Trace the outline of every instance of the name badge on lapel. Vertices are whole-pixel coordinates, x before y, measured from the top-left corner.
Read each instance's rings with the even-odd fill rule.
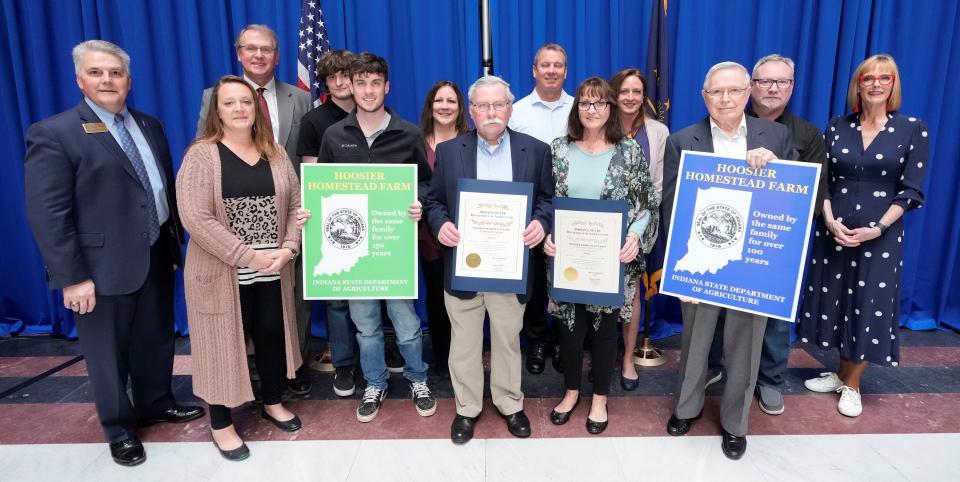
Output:
[[[108,132],[108,128],[104,123],[100,122],[98,123],[87,123],[81,124],[86,134],[103,133]]]

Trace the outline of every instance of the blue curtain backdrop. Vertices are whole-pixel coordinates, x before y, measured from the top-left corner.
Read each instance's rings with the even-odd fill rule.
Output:
[[[669,43],[671,54],[671,130],[681,129],[706,115],[700,93],[704,72],[715,62],[731,59],[750,67],[758,57],[776,51],[798,62],[792,111],[823,128],[830,116],[846,113],[845,93],[852,69],[867,55],[888,51],[899,61],[904,89],[903,112],[923,118],[931,127],[932,149],[926,207],[908,215],[902,293],[904,324],[925,330],[942,324],[960,330],[960,214],[958,208],[960,93],[950,81],[960,77],[960,8],[953,0],[854,0],[838,1],[738,0],[719,2],[707,0],[671,0],[668,4]],[[73,45],[85,39],[102,38],[118,43],[132,55],[133,90],[128,103],[163,120],[173,153],[182,153],[194,134],[201,92],[223,74],[240,72],[232,46],[238,30],[250,22],[274,26],[280,38],[281,55],[278,77],[294,84],[299,2],[251,0],[3,0],[0,25],[5,33],[0,88],[3,102],[2,137],[8,154],[0,164],[0,222],[6,233],[0,256],[0,336],[10,332],[71,334],[73,324],[58,295],[46,289],[42,262],[24,217],[23,180],[24,133],[31,123],[71,107],[80,100],[69,52]],[[480,74],[478,6],[475,0],[316,0],[321,3],[332,48],[375,51],[390,62],[391,91],[386,103],[415,123],[426,91],[435,80],[450,79],[465,87]],[[520,98],[533,90],[532,57],[539,45],[556,41],[567,49],[570,65],[566,89],[571,93],[579,81],[590,75],[608,76],[626,65],[644,68],[652,0],[541,0],[519,1],[491,0],[494,67]],[[178,327],[187,327],[181,298],[178,294]]]

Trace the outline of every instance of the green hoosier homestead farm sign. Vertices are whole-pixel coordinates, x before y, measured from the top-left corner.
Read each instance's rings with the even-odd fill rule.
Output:
[[[417,265],[417,225],[409,217],[408,208],[417,198],[417,181],[416,166],[405,164],[303,164],[301,177],[303,206],[313,212],[303,232],[304,299],[414,299],[418,297]]]

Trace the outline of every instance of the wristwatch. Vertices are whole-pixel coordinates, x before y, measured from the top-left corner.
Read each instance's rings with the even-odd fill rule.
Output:
[[[288,247],[287,249],[292,252],[291,261],[295,259],[298,255],[299,254],[297,250]]]
[[[881,222],[877,222],[875,226],[880,229],[880,231],[881,235],[885,233],[889,228],[890,227],[886,225]]]

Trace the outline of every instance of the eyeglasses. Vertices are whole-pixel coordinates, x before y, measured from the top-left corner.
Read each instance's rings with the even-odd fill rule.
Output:
[[[610,102],[604,101],[599,101],[593,102],[581,101],[576,105],[580,111],[589,111],[592,106],[597,112],[601,112],[606,110]]]
[[[787,88],[793,83],[793,79],[754,79],[753,82],[758,86],[762,88],[770,88],[774,84],[776,84],[778,88],[783,89]]]
[[[858,78],[861,85],[872,85],[877,82],[883,86],[889,85],[893,82],[895,78],[895,74],[883,74],[879,75],[862,75]]]
[[[475,103],[470,104],[479,112],[488,112],[491,108],[495,111],[500,112],[505,111],[510,104],[509,102],[497,102],[493,103],[483,103],[479,104]]]
[[[726,94],[731,98],[738,97],[745,93],[748,89],[748,86],[743,88],[735,89],[721,89],[703,90],[707,95],[713,98],[722,98]]]
[[[239,48],[248,54],[252,55],[257,53],[258,51],[264,55],[270,55],[276,52],[278,48],[267,46],[241,45],[240,44]]]

